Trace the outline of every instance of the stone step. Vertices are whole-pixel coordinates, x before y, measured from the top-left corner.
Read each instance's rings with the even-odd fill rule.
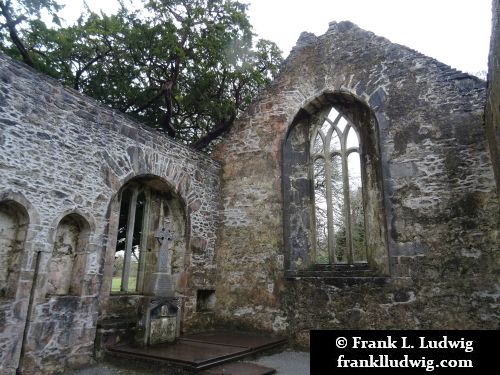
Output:
[[[273,374],[277,371],[274,369],[251,363],[245,362],[233,362],[235,363],[230,363],[219,366],[204,371],[199,375],[268,375]]]

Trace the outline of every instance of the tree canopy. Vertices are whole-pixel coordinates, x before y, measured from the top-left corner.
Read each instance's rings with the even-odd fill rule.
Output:
[[[0,0],[0,50],[60,80],[64,83],[114,108],[133,116],[141,122],[164,131],[171,136],[200,150],[210,148],[211,143],[231,127],[240,112],[245,109],[260,90],[268,84],[276,74],[282,61],[281,52],[274,43],[266,40],[255,40],[244,4],[230,0],[142,0],[139,10],[121,0],[119,10],[114,15],[98,14],[87,8],[74,25],[62,26],[57,14],[61,7],[53,0]],[[42,12],[53,17],[53,25],[48,25],[42,21]]]

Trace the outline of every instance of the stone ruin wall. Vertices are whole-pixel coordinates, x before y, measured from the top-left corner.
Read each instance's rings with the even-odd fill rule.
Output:
[[[14,292],[0,298],[0,374],[14,374],[19,365],[26,373],[56,373],[66,366],[79,366],[92,360],[97,323],[107,318],[118,319],[128,313],[137,314],[135,297],[109,297],[110,277],[103,283],[103,274],[110,275],[114,250],[106,248],[110,220],[116,220],[119,208],[110,204],[122,186],[136,176],[156,176],[171,186],[186,204],[189,221],[187,279],[184,286],[184,330],[196,324],[206,324],[207,314],[195,313],[197,289],[213,289],[215,285],[215,234],[218,218],[219,184],[218,180],[219,168],[211,159],[174,142],[158,132],[143,128],[126,117],[4,56],[0,55],[0,206],[4,203],[1,220],[14,220],[9,210],[17,210],[28,219],[27,228],[19,225],[26,238],[22,243],[18,258],[12,261],[14,268],[20,268],[20,274],[12,276]],[[81,240],[80,249],[73,262],[74,277],[67,272],[68,250],[57,246],[58,242],[76,245]],[[23,347],[23,338],[36,262],[40,263],[32,296],[31,323],[27,329]],[[15,234],[10,228],[9,237],[1,237],[6,241]],[[111,261],[105,264],[105,250]],[[24,357],[19,364],[21,349]],[[13,228],[9,221],[5,227]]]
[[[272,87],[264,92],[228,135],[214,155],[223,164],[221,185],[223,201],[217,247],[218,258],[217,311],[218,321],[228,325],[282,332],[294,337],[299,344],[307,345],[309,329],[497,329],[500,292],[498,243],[497,238],[499,211],[491,159],[487,145],[483,118],[486,96],[486,84],[477,78],[464,74],[420,53],[367,32],[348,22],[331,23],[326,34],[319,37],[303,33]],[[282,169],[282,150],[290,125],[299,112],[321,106],[331,94],[346,93],[369,107],[377,120],[384,196],[382,217],[386,224],[389,276],[383,283],[369,282],[350,283],[347,278],[342,285],[320,277],[284,278],[288,266],[289,250],[284,245],[284,237],[294,241],[293,233],[283,231]]]
[[[500,29],[499,25],[500,21],[500,6],[498,0],[494,0],[492,10],[492,29],[489,59],[488,86],[488,100],[486,104],[485,118],[486,122],[486,131],[492,156],[496,179],[497,186],[500,190],[500,100]]]
[[[215,325],[280,332],[294,338],[297,343],[307,345],[309,328],[383,328],[498,328],[498,302],[500,298],[498,240],[498,202],[483,121],[486,91],[484,82],[345,22],[331,25],[325,36],[303,34],[272,87],[264,92],[214,152],[221,166],[154,131],[142,128],[129,119],[0,54],[0,223],[9,230],[0,239],[12,247],[6,268],[19,268],[5,280],[0,279],[0,372],[12,375],[21,364],[27,373],[54,373],[66,367],[87,364],[91,359],[97,327],[102,321],[135,317],[139,296],[109,297],[110,275],[112,253],[105,254],[109,227],[116,223],[117,208],[113,201],[122,186],[136,176],[154,175],[171,185],[186,203],[190,221],[189,269],[184,296],[184,328],[188,330]],[[319,277],[284,277],[291,260],[283,241],[296,235],[283,230],[282,151],[290,126],[299,112],[323,105],[335,93],[347,93],[369,107],[377,120],[384,196],[382,217],[386,225],[390,275],[383,282],[339,283]],[[68,252],[55,245],[62,237],[82,248],[73,262],[71,274],[58,271]],[[196,313],[196,290],[216,291],[216,303],[211,294],[207,302],[217,313]],[[497,78],[494,53],[490,59],[491,98],[495,98]],[[494,129],[498,112],[492,99],[486,122]],[[33,307],[24,339],[30,294]],[[33,285],[35,267],[40,270]]]

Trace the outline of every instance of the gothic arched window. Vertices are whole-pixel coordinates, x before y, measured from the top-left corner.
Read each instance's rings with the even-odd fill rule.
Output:
[[[386,235],[387,227],[384,205],[383,178],[380,152],[378,123],[374,113],[368,105],[350,93],[342,92],[328,92],[306,103],[298,112],[290,127],[283,144],[283,166],[282,173],[283,195],[283,222],[286,277],[318,276],[324,271],[340,271],[346,267],[362,270],[368,268],[382,275],[389,275],[389,267]]]
[[[366,249],[364,241],[364,220],[359,138],[356,128],[333,108],[321,124],[311,129],[310,150],[310,157],[314,182],[315,254],[313,262],[323,264],[353,263],[366,262]]]

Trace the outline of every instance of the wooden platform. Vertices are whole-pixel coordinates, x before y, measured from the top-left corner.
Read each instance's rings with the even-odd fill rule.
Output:
[[[139,347],[128,344],[122,344],[107,349],[108,353],[116,357],[155,362],[159,364],[169,364],[197,372],[245,357],[284,344],[286,340],[282,338],[273,336],[246,332],[210,331],[182,336],[173,343],[167,343],[146,347]],[[273,369],[264,368],[259,372],[242,372],[246,371],[253,371],[249,365],[245,371],[243,365],[236,374],[261,375],[273,373],[265,372]]]

